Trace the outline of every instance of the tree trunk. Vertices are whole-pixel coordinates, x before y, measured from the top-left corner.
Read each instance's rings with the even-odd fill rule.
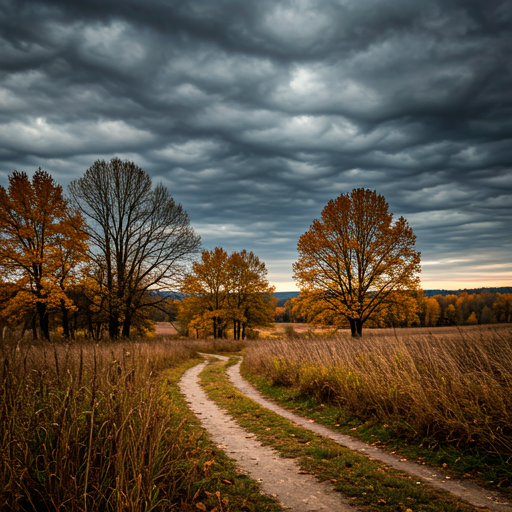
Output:
[[[363,323],[361,319],[356,319],[356,325],[357,337],[361,337],[362,335],[362,329]]]
[[[362,327],[363,323],[361,319],[349,319],[352,337],[357,338],[362,336]]]
[[[237,321],[235,320],[233,320],[233,339],[236,340],[237,340]]]
[[[70,338],[69,319],[68,310],[65,305],[65,304],[64,300],[61,300],[62,322],[63,331],[65,339],[67,340],[71,339]]]
[[[213,319],[213,329],[214,339],[217,339],[217,319],[215,316]]]
[[[242,325],[242,340],[245,340],[246,325],[245,321]]]
[[[38,340],[37,329],[36,319],[36,315],[33,315],[31,323],[32,327],[33,340],[36,341]]]
[[[42,302],[36,302],[36,308],[39,318],[39,323],[42,333],[46,340],[50,341],[49,328],[49,319],[47,311],[47,305]]]
[[[130,334],[131,324],[131,315],[128,314],[127,313],[123,322],[122,335],[122,336],[126,338],[129,338]]]
[[[118,338],[119,332],[119,320],[117,316],[117,315],[110,314],[109,317],[109,338],[113,340]]]

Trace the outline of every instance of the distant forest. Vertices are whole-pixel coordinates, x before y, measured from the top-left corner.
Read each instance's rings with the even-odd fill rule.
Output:
[[[464,292],[471,294],[481,294],[485,292],[507,294],[512,293],[512,287],[485,287],[481,288],[465,289],[451,290],[437,289],[427,290],[423,290],[424,296],[431,297],[438,295],[444,296],[451,295],[458,295]],[[274,297],[278,299],[277,307],[283,307],[287,301],[294,297],[299,296],[299,292],[292,291],[290,292],[274,292]]]
[[[486,287],[484,288],[463,289],[455,290],[447,290],[441,289],[427,290],[423,290],[424,294],[429,297],[437,295],[447,296],[448,295],[458,295],[464,292],[471,294],[481,294],[486,292],[493,293],[499,293],[503,294],[507,293],[512,293],[512,287]]]
[[[512,287],[496,287],[452,291],[442,290],[419,290],[394,296],[378,314],[373,315],[368,321],[368,327],[395,327],[472,325],[483,324],[512,323]],[[307,295],[301,295],[297,292],[275,293],[279,301],[276,310],[275,322],[303,322],[321,325],[331,325],[345,328],[346,321],[338,315],[334,315],[327,310],[316,306]]]

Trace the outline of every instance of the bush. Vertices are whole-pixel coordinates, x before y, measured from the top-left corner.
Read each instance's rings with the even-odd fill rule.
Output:
[[[250,328],[246,328],[245,333],[246,339],[249,340],[255,340],[259,338],[259,333],[257,330]]]

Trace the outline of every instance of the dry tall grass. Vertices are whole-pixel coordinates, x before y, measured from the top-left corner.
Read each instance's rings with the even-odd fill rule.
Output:
[[[305,393],[337,404],[363,420],[377,420],[402,430],[404,434],[422,436],[456,444],[460,447],[477,447],[508,459],[512,458],[512,328],[496,330],[489,329],[445,330],[438,334],[432,333],[381,336],[368,334],[358,341],[342,335],[334,338],[263,340],[251,345],[243,362],[251,372],[263,375],[280,385],[296,385]]]
[[[151,343],[95,344],[19,347],[7,344],[0,348],[1,361],[0,376],[0,509],[4,510],[137,511],[164,510],[176,497],[177,489],[185,477],[179,462],[186,457],[180,424],[181,418],[172,418],[170,411],[162,406],[163,391],[156,377],[158,370],[181,363],[192,355],[192,350],[177,342],[156,342]]]

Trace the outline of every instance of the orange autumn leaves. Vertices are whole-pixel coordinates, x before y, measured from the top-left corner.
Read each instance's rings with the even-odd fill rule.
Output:
[[[360,336],[363,324],[386,304],[386,299],[397,298],[402,291],[416,288],[419,283],[420,253],[415,251],[415,236],[403,216],[394,222],[384,197],[371,190],[355,188],[351,193],[343,194],[328,203],[322,212],[321,219],[315,219],[307,232],[300,237],[298,244],[299,259],[294,265],[294,274],[302,293],[306,293],[322,312],[330,311],[347,319],[353,336]]]
[[[8,190],[0,186],[0,276],[2,280],[10,283],[10,294],[3,309],[3,316],[18,317],[29,310],[36,310],[40,327],[45,338],[49,339],[48,314],[50,310],[59,308],[67,312],[74,306],[65,293],[67,285],[74,280],[74,272],[80,264],[86,260],[86,236],[83,230],[83,220],[79,213],[70,208],[63,196],[62,189],[47,172],[37,169],[31,182],[25,173],[16,171],[10,176]]]
[[[232,328],[234,339],[245,339],[248,328],[270,324],[274,318],[275,300],[271,298],[274,287],[269,284],[266,278],[267,272],[265,265],[254,253],[243,250],[229,255],[223,248],[218,247],[210,251],[203,251],[201,261],[193,263],[192,272],[186,277],[182,290],[186,295],[182,302],[180,322],[187,327],[190,333],[195,332],[197,337],[213,334],[214,338],[224,338],[228,328]]]

